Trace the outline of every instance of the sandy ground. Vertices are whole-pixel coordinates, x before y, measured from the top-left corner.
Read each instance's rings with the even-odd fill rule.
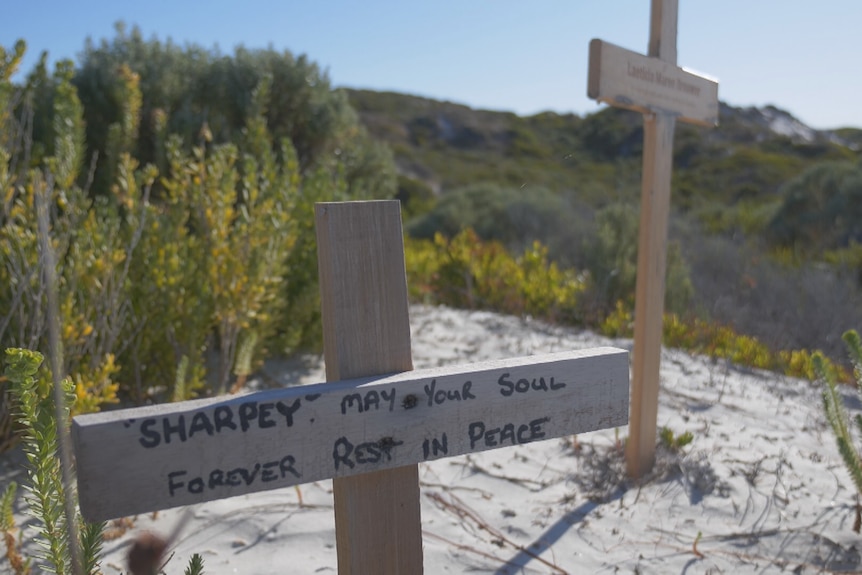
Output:
[[[660,450],[653,475],[639,485],[626,481],[620,443],[628,431],[620,428],[421,464],[425,573],[657,573],[806,573],[861,572],[860,536],[851,530],[856,513],[856,496],[823,417],[818,388],[808,382],[738,368],[674,350],[663,351],[659,423],[677,434],[690,431],[695,439],[678,454]],[[124,573],[129,540],[143,529],[169,533],[184,512],[191,516],[164,571],[180,574],[192,552],[202,553],[207,573],[336,573],[334,522],[329,480],[303,486],[243,496],[137,518],[131,530],[105,544],[104,573]],[[608,345],[631,349],[631,342],[495,314],[418,306],[411,308],[415,368]],[[251,388],[324,381],[321,358],[269,363]],[[15,477],[20,453],[0,457],[0,482]],[[32,523],[25,523],[28,548],[32,550]],[[0,558],[0,573],[9,566]]]

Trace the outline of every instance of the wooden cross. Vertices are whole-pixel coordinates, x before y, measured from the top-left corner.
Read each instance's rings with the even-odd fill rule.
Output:
[[[316,213],[327,383],[83,415],[73,419],[80,510],[88,521],[97,521],[333,478],[339,573],[405,574],[422,573],[422,547],[417,463],[626,424],[628,415],[628,353],[621,349],[603,348],[478,363],[466,366],[412,371],[411,350],[400,209],[398,201],[318,203]]]
[[[666,266],[666,249],[675,120],[711,127],[718,125],[718,83],[676,67],[677,53],[676,49],[678,0],[652,0],[648,57],[596,39],[590,42],[588,96],[611,105],[644,113],[644,144],[636,294],[630,425],[626,451],[627,468],[630,475],[636,478],[649,471],[654,464],[657,418],[660,362]]]

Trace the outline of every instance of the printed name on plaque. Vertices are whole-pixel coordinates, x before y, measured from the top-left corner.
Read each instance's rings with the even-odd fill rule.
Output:
[[[237,397],[207,399],[78,416],[73,421],[81,511],[90,522],[330,478],[346,476],[474,452],[510,446],[625,424],[628,416],[629,384],[628,352],[611,347],[490,362],[261,392]]]
[[[718,124],[719,109],[718,92],[718,82],[692,73],[672,64],[631,51],[601,40],[595,39],[590,42],[588,97],[613,105],[645,113],[662,111],[673,115],[681,121],[710,127]]]

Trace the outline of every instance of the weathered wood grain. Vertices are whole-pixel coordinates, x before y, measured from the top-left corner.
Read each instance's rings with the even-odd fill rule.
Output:
[[[654,465],[658,401],[660,364],[665,288],[668,219],[671,188],[674,128],[677,120],[709,127],[718,125],[719,107],[717,82],[688,72],[677,66],[677,42],[678,0],[651,0],[648,55],[642,55],[597,39],[590,41],[588,96],[611,105],[644,113],[644,142],[635,315],[634,344],[632,364],[631,417],[626,452],[627,473],[632,477],[640,478]]]
[[[629,381],[628,352],[613,347],[584,350],[363,378],[233,396],[83,415],[73,420],[81,512],[88,521],[95,521],[293,485],[331,477],[344,477],[453,456],[622,425],[628,421]]]
[[[327,381],[411,370],[412,362],[407,291],[400,208],[399,201],[319,203],[315,207],[315,214]],[[372,573],[386,575],[423,572],[422,534],[418,466],[413,463],[392,469],[333,479],[333,488],[338,566],[340,575]]]
[[[638,252],[638,270],[636,284],[634,343],[632,358],[632,383],[629,437],[626,443],[627,470],[630,476],[639,478],[649,471],[654,464],[657,429],[658,396],[660,389],[660,365],[665,291],[668,223],[670,203],[673,146],[674,118],[664,115],[644,118],[644,150]]]

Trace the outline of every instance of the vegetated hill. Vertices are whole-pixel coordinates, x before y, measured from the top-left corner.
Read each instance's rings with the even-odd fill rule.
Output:
[[[817,131],[777,107],[738,108],[722,103],[718,128],[706,129],[678,123],[675,136],[668,286],[691,289],[693,297],[681,304],[699,316],[730,325],[779,349],[822,348],[835,357],[842,356],[841,332],[862,324],[862,130]],[[496,239],[516,252],[537,238],[549,247],[552,259],[587,272],[605,305],[613,305],[612,287],[625,277],[633,293],[633,273],[641,176],[643,120],[637,113],[607,107],[585,116],[547,112],[523,118],[512,113],[475,110],[463,105],[390,92],[347,90],[348,98],[371,134],[391,145],[399,171],[399,190],[412,234],[421,237],[470,225],[485,239]]]
[[[512,113],[475,110],[463,105],[397,93],[347,89],[348,96],[370,133],[391,145],[405,186],[405,177],[425,184],[436,194],[478,182],[491,182],[510,187],[545,187],[554,192],[576,195],[579,200],[596,207],[615,201],[634,199],[639,192],[643,129],[640,114],[608,107],[585,116],[547,112],[523,118]],[[823,161],[855,159],[862,147],[862,130],[820,131],[807,127],[787,112],[772,106],[761,108],[736,108],[722,103],[719,127],[711,130],[679,123],[675,135],[673,204],[683,212],[692,211],[716,231],[740,224],[732,210],[774,206],[780,186],[809,167]]]

